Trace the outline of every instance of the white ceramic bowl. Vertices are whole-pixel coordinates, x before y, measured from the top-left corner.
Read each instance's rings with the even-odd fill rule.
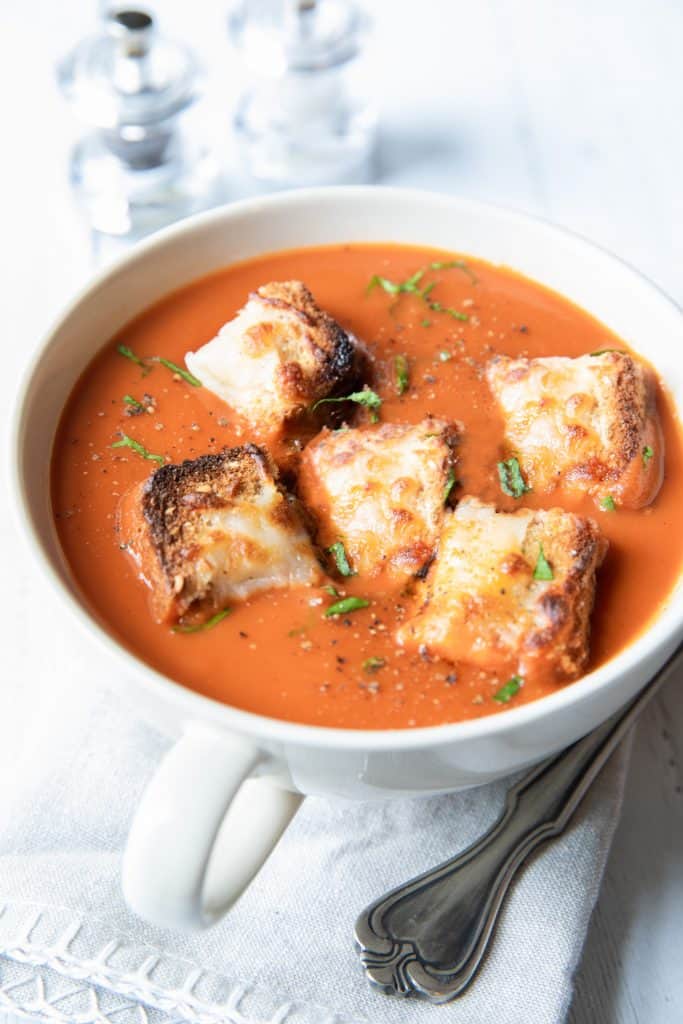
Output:
[[[565,295],[599,319],[653,363],[683,410],[683,316],[671,301],[635,271],[582,239],[528,217],[470,201],[411,191],[376,188],[336,188],[283,194],[236,204],[190,219],[155,236],[93,281],[53,326],[21,385],[12,441],[16,498],[29,541],[44,572],[79,622],[121,666],[121,684],[134,708],[180,739],[159,769],[136,815],[124,862],[124,890],[131,905],[144,916],[166,924],[202,925],[221,915],[252,877],[298,806],[300,794],[319,793],[363,799],[452,790],[484,783],[542,758],[586,733],[631,698],[671,653],[683,634],[681,582],[650,627],[616,658],[580,680],[539,701],[494,716],[443,726],[392,731],[340,730],[277,721],[222,705],[184,688],[156,672],[118,644],[84,606],[61,553],[52,520],[48,487],[50,454],[58,418],[74,382],[93,355],[93,338],[109,338],[134,316],[171,290],[231,262],[277,249],[349,241],[397,241],[451,249],[510,266]]]

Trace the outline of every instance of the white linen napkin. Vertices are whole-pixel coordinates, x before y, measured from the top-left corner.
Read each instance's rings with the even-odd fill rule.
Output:
[[[405,1024],[452,1022],[478,1024],[495,1018],[499,1024],[559,1024],[569,1005],[572,981],[620,808],[627,752],[616,754],[587,798],[568,833],[533,857],[509,895],[491,952],[472,988],[455,1003],[440,1007],[384,995],[368,987],[353,944],[353,924],[360,909],[389,888],[455,853],[484,831],[500,810],[507,784],[500,783],[456,795],[370,804],[309,798],[255,883],[224,922],[204,933],[184,934],[152,927],[133,917],[122,901],[119,882],[121,853],[134,808],[168,742],[117,696],[115,674],[59,611],[47,607],[48,639],[29,653],[41,685],[33,691],[22,675],[3,683],[6,706],[0,718],[0,1007],[58,1022],[77,1024],[176,1024]],[[20,646],[32,631],[18,630]]]

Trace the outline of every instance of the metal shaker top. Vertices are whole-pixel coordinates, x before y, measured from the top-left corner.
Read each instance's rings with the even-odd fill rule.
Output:
[[[102,31],[83,40],[61,63],[57,72],[60,86],[82,120],[95,127],[114,130],[128,126],[143,126],[169,119],[183,110],[197,98],[200,70],[198,63],[189,49],[158,34],[152,14],[140,8],[114,10],[105,17]]]

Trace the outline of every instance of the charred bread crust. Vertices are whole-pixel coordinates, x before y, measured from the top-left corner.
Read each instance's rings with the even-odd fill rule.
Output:
[[[252,444],[239,447],[227,448],[218,453],[202,455],[195,459],[162,466],[150,476],[143,489],[143,514],[149,526],[153,543],[168,553],[179,545],[183,534],[183,543],[187,544],[187,511],[192,510],[223,508],[232,504],[237,497],[247,500],[258,492],[268,470],[273,476],[275,472],[264,450]]]
[[[253,500],[267,481],[272,481],[280,494],[281,502],[268,514],[283,526],[290,524],[295,515],[293,503],[280,484],[276,468],[265,450],[251,443],[243,446],[228,448],[219,453],[202,455],[193,460],[162,466],[152,474],[144,486],[142,494],[142,510],[150,532],[150,540],[156,550],[162,572],[171,588],[178,591],[180,584],[175,581],[192,571],[191,562],[198,548],[197,533],[201,529],[199,513],[209,510],[217,510]]]
[[[307,329],[307,337],[310,342],[317,369],[312,377],[305,374],[298,362],[285,363],[280,369],[280,377],[285,393],[294,400],[305,403],[313,402],[355,382],[359,376],[362,354],[348,333],[328,314],[318,306],[312,294],[303,282],[294,280],[285,282],[270,282],[258,288],[250,297],[275,308],[286,309],[297,316]]]
[[[590,619],[594,604],[596,573],[606,555],[608,544],[593,519],[566,514],[562,509],[554,508],[536,514],[529,524],[523,552],[532,566],[541,544],[545,555],[553,567],[554,580],[544,584],[537,599],[537,605],[544,625],[532,631],[525,640],[523,656],[529,664],[537,660],[546,664],[552,677],[559,681],[575,679],[585,668],[589,657]]]

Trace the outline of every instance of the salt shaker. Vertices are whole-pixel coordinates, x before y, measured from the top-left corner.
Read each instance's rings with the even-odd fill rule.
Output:
[[[235,133],[249,176],[265,189],[338,183],[361,183],[370,180],[377,118],[367,79],[367,62],[364,51],[369,21],[353,0],[238,0],[231,13],[229,27],[233,43],[240,52],[250,80],[239,101],[235,117]]]
[[[104,10],[101,32],[85,39],[59,64],[57,75],[60,87],[90,131],[74,147],[71,162],[71,183],[92,227],[96,247],[105,238],[128,243],[178,219],[216,204],[222,200],[222,184],[218,166],[194,125],[189,122],[187,112],[199,96],[200,70],[197,60],[186,47],[159,34],[152,15],[143,9],[118,9]]]

